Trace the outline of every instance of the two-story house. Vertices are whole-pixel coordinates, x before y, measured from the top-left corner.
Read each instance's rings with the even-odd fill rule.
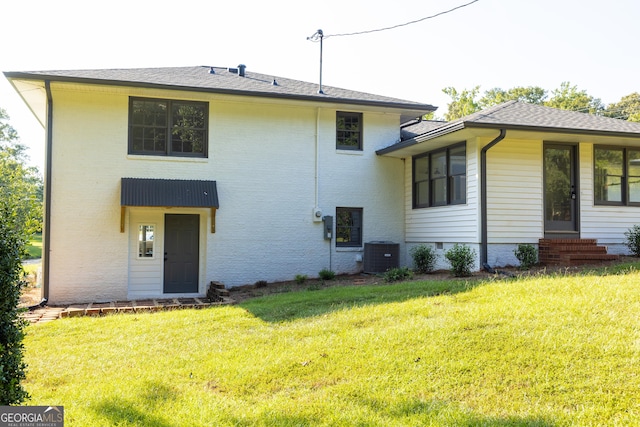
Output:
[[[363,247],[367,241],[405,241],[404,200],[405,161],[401,158],[377,156],[376,151],[400,140],[400,124],[436,109],[431,105],[324,86],[321,92],[316,84],[255,73],[241,65],[230,69],[205,66],[169,68],[20,72],[4,73],[46,130],[45,212],[43,269],[44,293],[51,303],[199,296],[206,293],[209,281],[219,281],[230,287],[264,281],[288,280],[300,273],[314,278],[322,268],[345,274],[362,271]]]

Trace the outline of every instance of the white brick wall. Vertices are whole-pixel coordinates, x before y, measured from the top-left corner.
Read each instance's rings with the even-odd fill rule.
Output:
[[[50,301],[54,303],[152,297],[162,297],[160,285],[142,285],[131,262],[134,257],[136,224],[147,219],[161,222],[167,209],[127,210],[125,233],[120,233],[120,178],[127,177],[217,180],[220,205],[216,218],[216,234],[210,233],[210,210],[194,210],[201,215],[202,228],[200,294],[206,292],[206,284],[213,279],[229,287],[265,281],[291,280],[297,273],[315,277],[322,268],[331,268],[338,273],[354,273],[363,268],[355,259],[363,250],[338,250],[322,236],[323,223],[313,221],[312,211],[317,201],[324,215],[335,216],[336,206],[364,208],[363,241],[386,240],[404,243],[403,184],[404,162],[400,159],[377,157],[374,151],[399,139],[399,116],[386,112],[364,111],[364,151],[355,154],[335,150],[335,108],[317,108],[311,104],[169,91],[115,88],[93,88],[57,83],[52,85],[54,118],[53,141]],[[127,155],[128,100],[130,95],[210,101],[208,159],[186,159]],[[318,144],[318,189],[316,197],[316,132]],[[360,111],[342,105],[339,110]]]

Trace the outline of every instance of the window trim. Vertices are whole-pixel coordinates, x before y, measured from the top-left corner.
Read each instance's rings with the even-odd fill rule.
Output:
[[[158,98],[153,98],[129,96],[128,127],[128,140],[127,155],[160,157],[197,158],[204,159],[208,158],[209,124],[209,102],[198,101],[178,99]],[[165,128],[166,134],[165,149],[164,153],[147,151],[133,150],[133,131],[134,127],[133,120],[133,105],[135,101],[166,103],[167,107],[166,127]],[[203,133],[203,149],[202,153],[196,152],[187,153],[181,152],[173,152],[172,149],[171,128],[172,130],[173,116],[172,112],[174,104],[189,104],[199,106],[204,108],[204,126],[201,130]]]
[[[336,237],[335,242],[336,248],[357,248],[363,246],[363,208],[351,207],[336,207],[335,235]],[[350,230],[353,228],[358,227],[358,241],[356,242],[348,241],[350,242],[338,242],[338,228],[340,227],[338,222],[340,217],[339,212],[341,210],[345,210],[351,212],[349,213],[358,212],[359,216],[360,223],[351,227]],[[352,234],[350,231],[350,237]]]
[[[640,147],[633,147],[613,145],[593,145],[593,203],[597,206],[629,206],[640,207],[640,201],[634,202],[630,201],[630,191],[629,187],[630,181],[628,161],[629,163],[629,151],[635,151],[640,153]],[[598,181],[597,177],[601,174],[597,173],[596,166],[596,150],[611,150],[622,151],[622,174],[620,175],[621,197],[621,202],[601,200],[596,199],[597,191],[596,186]]]
[[[355,151],[363,151],[363,113],[359,112],[336,111],[336,150]],[[338,127],[338,121],[341,116],[344,117],[357,117],[359,126],[357,131],[358,133],[358,146],[344,145],[339,143],[338,137],[338,133],[341,131]],[[342,130],[342,131],[353,132],[355,131]]]
[[[467,152],[466,142],[464,141],[418,155],[412,157],[412,208],[416,209],[466,204],[467,200]],[[465,174],[453,174],[451,170],[451,151],[462,147],[464,148],[465,164]],[[433,178],[431,168],[431,163],[433,155],[440,155],[445,152],[445,177]],[[456,200],[452,195],[453,187],[452,183],[455,178],[465,176],[464,200]],[[429,165],[428,178],[420,181],[416,181],[416,160],[427,158],[427,164]],[[434,185],[436,181],[445,181],[446,203],[434,203]],[[427,183],[428,187],[428,201],[419,204],[417,186],[421,183]]]
[[[157,249],[156,244],[157,240],[155,239],[157,230],[156,223],[151,223],[147,222],[138,224],[137,233],[136,239],[138,248],[137,253],[136,260],[152,260],[156,259],[156,251]],[[141,255],[140,250],[142,242],[147,242],[150,240],[140,240],[141,235],[139,234],[143,232],[142,227],[152,227],[152,236],[151,242],[153,243],[150,256]]]

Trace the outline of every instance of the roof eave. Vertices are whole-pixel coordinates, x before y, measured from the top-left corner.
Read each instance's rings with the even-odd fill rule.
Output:
[[[416,145],[423,142],[461,130],[465,129],[465,122],[455,122],[432,130],[426,133],[390,146],[376,151],[376,155],[384,155],[409,147]]]
[[[303,95],[255,91],[218,88],[207,88],[192,86],[186,86],[121,80],[101,79],[26,73],[22,72],[4,72],[5,77],[9,80],[15,79],[45,81],[45,80],[69,83],[89,84],[100,85],[130,87],[154,89],[174,90],[211,93],[229,95],[293,100],[358,105],[405,110],[409,110],[416,113],[416,117],[436,110],[437,107],[427,104],[420,104],[384,101],[379,101],[334,97],[323,95]]]
[[[516,131],[523,131],[545,133],[568,134],[599,136],[627,138],[640,138],[640,133],[617,131],[611,131],[592,129],[568,128],[562,128],[546,126],[535,126],[510,124],[484,123],[473,122],[455,122],[450,125],[446,125],[410,139],[376,151],[376,155],[385,155],[443,136],[466,129],[493,129],[497,130],[502,129]]]
[[[640,132],[635,132],[613,131],[594,129],[566,128],[547,126],[516,125],[514,124],[492,124],[472,122],[466,124],[470,128],[493,129],[503,129],[515,131],[522,131],[546,133],[573,134],[599,136],[604,136],[626,138],[640,138]]]

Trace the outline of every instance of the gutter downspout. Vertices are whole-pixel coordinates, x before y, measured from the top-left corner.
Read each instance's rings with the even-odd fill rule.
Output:
[[[52,138],[53,132],[52,128],[53,124],[53,102],[50,84],[50,80],[45,80],[45,89],[47,101],[46,138],[45,181],[45,191],[44,224],[43,249],[42,253],[43,285],[43,298],[49,301],[50,267],[50,253],[51,231],[51,204],[52,182]]]
[[[482,268],[489,269],[488,262],[488,231],[487,208],[487,151],[504,139],[506,135],[506,129],[502,128],[498,136],[488,144],[482,148],[480,162],[481,184],[481,244],[480,263]]]

